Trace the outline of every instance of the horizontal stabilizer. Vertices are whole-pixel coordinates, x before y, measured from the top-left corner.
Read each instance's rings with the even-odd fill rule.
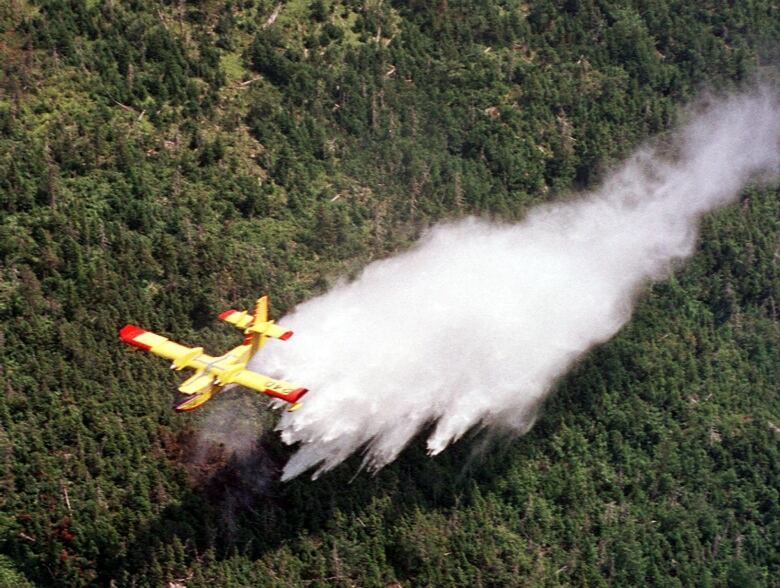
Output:
[[[269,337],[277,338],[286,341],[294,335],[293,331],[286,329],[278,325],[274,324],[274,321],[267,321],[254,324],[246,330],[251,333],[257,333]]]
[[[219,319],[234,325],[240,329],[245,329],[252,324],[254,317],[246,311],[237,311],[231,309],[224,312],[219,315]]]

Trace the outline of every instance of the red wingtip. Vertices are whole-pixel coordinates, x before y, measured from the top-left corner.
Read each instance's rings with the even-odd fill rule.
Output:
[[[265,393],[276,398],[283,400],[292,404],[295,404],[302,396],[309,391],[305,388],[298,388],[286,394],[270,389],[266,389]]]
[[[120,339],[126,343],[148,351],[151,347],[142,343],[137,340],[137,337],[148,332],[135,325],[127,324],[119,332]]]
[[[219,314],[218,317],[221,320],[227,320],[228,317],[237,312],[237,311],[230,309]]]
[[[298,388],[287,395],[286,400],[293,404],[297,403],[300,398],[308,392],[308,389],[304,388]]]
[[[293,331],[287,331],[278,338],[285,341],[289,339],[294,335]]]

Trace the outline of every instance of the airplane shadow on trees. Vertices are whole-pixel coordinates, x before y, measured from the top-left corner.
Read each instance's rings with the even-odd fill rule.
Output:
[[[337,519],[360,517],[378,500],[383,500],[383,527],[418,509],[447,511],[458,504],[471,503],[475,489],[503,476],[517,455],[511,444],[501,443],[478,430],[433,459],[426,454],[425,440],[431,431],[421,431],[396,461],[375,474],[361,469],[361,456],[357,455],[314,481],[306,474],[286,483],[280,480],[283,466],[294,450],[284,445],[274,431],[265,432],[246,450],[231,454],[217,443],[203,453],[202,447],[196,450],[195,431],[187,430],[169,443],[173,458],[179,462],[187,478],[187,490],[176,502],[164,508],[157,518],[140,531],[126,551],[134,557],[117,562],[107,562],[106,571],[114,575],[118,568],[132,574],[140,573],[158,555],[170,562],[170,556],[163,555],[168,545],[181,544],[188,559],[199,558],[208,550],[215,559],[228,558],[238,553],[253,560],[304,535],[327,534]],[[560,419],[554,418],[542,427],[546,436]],[[191,451],[201,452],[195,463],[187,457]],[[531,444],[539,442],[526,437]]]

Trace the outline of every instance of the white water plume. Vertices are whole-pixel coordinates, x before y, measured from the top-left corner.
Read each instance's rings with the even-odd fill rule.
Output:
[[[700,216],[737,198],[739,190],[758,174],[774,174],[780,166],[780,118],[777,99],[768,90],[700,104],[688,114],[689,123],[672,135],[673,159],[648,146],[640,150],[597,190],[570,202],[537,207],[517,225],[470,219],[432,228],[411,251],[369,265],[357,279],[303,304],[279,322],[297,333],[288,343],[271,342],[259,356],[254,368],[285,377],[310,389],[301,410],[284,415],[278,426],[285,442],[301,444],[283,472],[287,480],[311,468],[326,471],[362,449],[368,467],[377,468],[391,462],[419,430],[434,424],[427,443],[430,454],[438,453],[476,425],[497,426],[523,432],[533,424],[537,406],[560,376],[591,347],[609,339],[629,320],[638,290],[649,280],[667,276],[675,262],[692,254]]]

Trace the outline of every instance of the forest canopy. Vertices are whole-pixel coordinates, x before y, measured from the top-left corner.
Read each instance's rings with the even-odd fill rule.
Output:
[[[351,479],[360,463],[350,463],[319,481],[274,482],[289,452],[272,434],[274,416],[257,397],[246,398],[244,419],[258,440],[249,455],[198,444],[193,432],[205,416],[177,415],[170,408],[175,380],[154,359],[127,353],[116,338],[117,327],[132,321],[180,340],[225,349],[235,334],[217,326],[216,313],[270,293],[275,317],[376,259],[408,246],[427,225],[472,214],[514,221],[534,206],[594,185],[639,142],[670,129],[681,106],[703,88],[734,89],[760,76],[777,78],[780,16],[776,2],[647,0],[423,1],[287,0],[11,0],[0,7],[0,346],[3,390],[0,396],[0,585],[24,585],[349,586],[681,585],[769,586],[780,573],[779,487],[780,430],[777,236],[780,208],[777,189],[748,189],[739,205],[707,218],[694,261],[644,296],[631,325],[562,380],[533,432],[475,461],[469,440],[432,460],[418,443],[377,476]]]

